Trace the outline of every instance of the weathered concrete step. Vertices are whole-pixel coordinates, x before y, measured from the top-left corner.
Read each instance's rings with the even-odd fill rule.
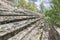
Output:
[[[37,16],[35,15],[39,16],[37,12],[37,15],[36,12],[32,12],[31,10],[23,9],[24,8],[20,8],[16,10],[13,10],[17,13],[25,13],[27,15],[34,15]]]
[[[22,40],[33,40],[36,39],[34,40],[38,39],[34,37],[36,36],[40,38],[39,31],[38,32],[39,28],[40,27],[36,27],[36,28],[32,30],[29,34],[25,35],[26,36],[21,39]],[[37,36],[38,33],[39,36]]]
[[[54,32],[56,40],[60,40],[60,28],[55,26],[54,28]]]
[[[21,13],[22,11],[22,15],[24,13],[28,15],[39,15],[41,16],[43,14],[40,15],[41,14],[30,10],[29,10],[22,8],[18,8],[13,6],[12,7],[13,3],[10,2],[5,0],[0,0],[1,7],[0,8],[5,9],[7,9],[7,11],[14,11],[13,13]],[[11,3],[12,5],[10,5]],[[4,13],[5,15],[5,12]],[[9,12],[7,12],[7,13],[8,13]],[[10,12],[10,13],[11,13],[12,12]]]
[[[55,29],[54,25],[53,28],[51,25],[50,29],[49,34],[51,40],[60,40],[60,36],[56,29],[58,28]]]
[[[39,34],[39,30],[40,26],[39,28],[39,23],[36,23],[35,26],[36,27],[31,30],[33,31],[31,31],[20,40],[36,40],[37,39],[36,36],[38,37],[37,34],[40,36]],[[40,37],[39,37],[39,38],[40,38]]]
[[[31,21],[23,25],[21,25],[21,26],[12,30],[11,28],[11,31],[6,31],[6,32],[3,32],[0,34],[0,39],[3,39],[4,40],[5,39],[6,40],[9,38],[15,35],[21,31],[26,28],[29,27],[29,25],[33,24],[33,23],[35,23],[36,21],[40,20],[40,18]],[[5,39],[6,37],[7,39]],[[3,38],[4,38],[4,39]]]
[[[7,5],[9,4],[5,2],[1,0],[0,0],[0,4],[1,4],[3,8],[10,10],[14,9],[14,7],[10,5]]]
[[[25,20],[23,21],[15,22],[6,24],[0,25],[0,32],[9,31],[11,31],[11,28],[13,30],[14,29],[26,23],[28,23],[26,22],[30,20]]]
[[[4,29],[3,28],[7,29],[5,28],[9,29],[7,28],[13,28],[9,30],[11,30],[15,27],[18,28],[15,26],[21,26],[25,24],[26,22],[26,24],[29,23],[33,22],[33,21],[38,19],[37,17],[36,19],[32,19],[26,20],[21,21],[13,22],[6,24],[0,25],[0,28]],[[4,31],[6,30],[2,30]],[[28,21],[29,21],[29,22],[28,23]],[[10,25],[10,26],[9,27],[9,25]]]
[[[39,22],[38,20],[36,23],[30,25],[30,27],[28,27],[22,31],[20,32],[16,35],[9,39],[10,40],[21,40],[32,31],[36,28]]]
[[[40,20],[38,21],[40,22],[35,24],[35,28],[22,38],[21,40],[40,40],[41,33],[43,29],[44,24],[44,20]],[[42,22],[41,23],[41,21],[42,21]]]
[[[28,23],[35,20],[36,19],[28,19],[30,20],[25,20],[21,21],[13,22],[6,24],[0,25],[0,31],[6,31],[3,29],[7,29],[10,30],[16,28],[20,26],[26,24],[24,23]],[[37,17],[37,19],[38,19],[38,18]],[[17,27],[16,27],[16,26],[17,26]]]
[[[13,7],[17,5],[12,2],[13,1],[7,0],[1,0],[6,3],[7,3],[7,4],[12,6]]]
[[[54,27],[58,34],[60,35],[60,27],[57,27],[55,24]]]
[[[19,11],[24,12],[29,15],[32,14],[33,15],[37,15],[42,17],[42,14],[41,14],[37,12],[33,11],[23,8],[19,8],[14,11],[21,12]]]
[[[30,18],[25,18],[21,19],[11,20],[1,21],[0,24],[1,25],[10,23],[15,22],[26,20],[32,19],[36,19],[36,17],[32,17]]]
[[[16,20],[20,20],[23,19],[21,20],[28,19],[34,19],[39,17],[33,16],[0,16],[0,22],[7,21]]]
[[[30,13],[23,11],[18,11],[12,10],[12,11],[4,9],[1,9],[0,7],[0,15],[2,16],[6,15],[4,16],[12,15],[10,16],[18,15],[16,16],[24,15],[28,15],[39,16],[35,13]]]

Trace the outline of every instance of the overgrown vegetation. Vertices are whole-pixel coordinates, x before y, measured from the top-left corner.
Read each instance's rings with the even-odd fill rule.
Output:
[[[55,17],[54,15],[55,19],[54,22],[59,25],[60,25],[60,0],[51,0],[51,1],[53,5],[52,4],[52,9],[53,9],[55,13],[54,12]]]
[[[33,11],[37,11],[37,9],[35,5],[34,1],[31,1],[27,2],[24,0],[20,0],[18,7],[22,7]]]
[[[47,19],[49,24],[55,24],[60,25],[60,0],[51,0],[50,2],[51,8],[47,9],[46,10],[43,3],[40,4],[40,9],[42,10],[38,10],[36,6],[35,5],[34,1],[29,0],[29,2],[27,2],[24,0],[20,0],[19,3],[18,7],[22,7],[33,11],[38,11],[39,13],[39,11],[44,14],[46,19]]]
[[[43,11],[44,7],[42,3],[42,7],[40,7],[42,11],[42,12],[45,16],[48,21],[49,24],[55,24],[60,25],[60,1],[58,0],[51,0],[50,3],[51,8],[44,10]],[[40,4],[40,6],[41,6],[41,5]]]

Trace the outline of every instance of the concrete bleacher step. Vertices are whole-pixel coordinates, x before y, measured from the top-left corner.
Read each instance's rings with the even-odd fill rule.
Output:
[[[43,16],[42,15],[42,14],[29,10],[28,10],[24,8],[20,8],[22,7],[18,8],[9,0],[0,0],[0,40],[35,40],[39,40],[39,39],[41,35],[41,33],[43,29],[44,26],[46,30],[47,26],[46,28],[44,24],[46,22],[43,20],[45,20]],[[38,36],[38,39],[37,38]]]
[[[36,40],[37,39],[36,36],[39,38],[40,38],[39,35],[40,37],[39,32],[39,30],[41,26],[39,28],[39,24],[40,22],[39,21],[32,26],[35,26],[29,33],[22,38],[20,39],[23,40]],[[39,36],[37,36],[38,33]]]
[[[60,40],[60,36],[58,31],[57,28],[59,28],[55,26],[57,25],[53,25],[53,28],[51,25],[49,33],[50,38],[49,36],[50,40]]]
[[[20,26],[16,25],[16,28],[14,29],[9,29],[9,31],[4,31],[6,32],[2,31],[4,32],[0,32],[1,34],[0,35],[0,39],[4,39],[3,38],[6,40],[7,37],[7,39],[15,35],[19,32],[23,30],[25,28],[26,28],[33,23],[34,23],[40,19],[38,18],[39,19],[35,19],[31,21],[30,19],[30,22],[27,23]],[[18,27],[17,28],[17,26],[18,26]]]
[[[0,7],[0,15],[13,15],[13,16],[16,15],[25,15],[29,16],[27,15],[35,16],[39,16],[37,15],[38,13],[37,14],[35,13],[25,12],[25,10],[23,9],[18,10],[20,11],[15,10],[11,10],[10,12],[10,10],[2,9]],[[24,11],[21,11],[22,10]],[[13,13],[14,14],[12,14],[12,13]]]
[[[32,19],[38,18],[39,17],[31,16],[0,16],[0,26],[2,24],[6,24],[7,23],[19,21]]]
[[[0,7],[5,9],[12,10],[14,9],[14,7],[10,5],[6,2],[4,0],[0,0],[1,7],[0,5]]]
[[[9,40],[21,40],[26,36],[32,31],[38,27],[40,27],[36,25],[39,25],[39,21],[38,21],[35,23],[30,25],[30,27],[28,27],[22,31],[20,32],[16,35],[10,38]]]

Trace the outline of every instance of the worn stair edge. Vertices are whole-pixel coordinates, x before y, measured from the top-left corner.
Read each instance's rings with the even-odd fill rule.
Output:
[[[3,15],[14,15],[12,16],[17,15],[17,16],[22,15],[28,15],[39,16],[36,14],[34,14],[23,11],[16,11],[12,10],[14,11],[2,10],[0,8],[0,15],[5,16]],[[12,13],[13,13],[14,14],[12,14]]]
[[[4,32],[8,31],[12,31],[12,30],[17,28],[27,23],[30,23],[31,21],[32,20],[33,21],[37,19],[39,19],[37,18],[35,19],[33,19],[26,20],[14,22],[2,25],[0,25],[0,33],[1,31],[0,35],[1,34]]]
[[[39,24],[40,22],[39,22],[40,20],[35,23],[35,24],[32,24],[32,25],[35,25],[34,28],[31,29],[28,33],[24,35],[22,38],[19,39],[22,40],[26,37],[26,35],[29,35],[31,32],[32,31],[37,28],[39,29],[40,27],[39,27]],[[38,23],[37,22],[38,22]],[[39,27],[39,28],[38,27]]]
[[[50,33],[51,36],[49,37],[53,40],[60,40],[60,36],[58,32],[57,31],[54,26],[52,27],[51,25],[50,30],[51,28]]]
[[[55,24],[54,27],[59,36],[60,36],[60,27],[57,27]]]
[[[40,16],[43,15],[37,12],[32,11],[21,7],[19,8],[18,9],[15,5],[14,9],[11,10],[16,10],[20,12],[21,11],[29,13],[30,11],[31,14],[35,14],[39,16],[40,14]],[[7,3],[7,0],[5,2],[6,4],[11,6],[10,4],[12,4],[8,1]],[[4,0],[3,1],[1,0],[3,3]],[[4,3],[4,5],[5,5],[5,4]],[[14,6],[12,6],[12,7],[13,7]]]
[[[41,19],[37,19],[32,22],[28,23],[24,25],[20,28],[18,28],[14,30],[11,32],[9,32],[1,36],[0,35],[0,39],[4,39],[7,40],[8,38],[12,37],[24,29],[27,29],[25,28],[30,27],[28,26],[34,23],[39,20]],[[5,39],[6,37],[7,39]]]
[[[17,5],[12,2],[5,0],[1,0],[3,1],[9,5],[10,5],[13,7]]]
[[[32,30],[34,30],[37,26],[32,26],[35,25],[36,23],[40,21],[37,21],[36,23],[30,25],[30,27],[27,27],[28,28],[23,30],[24,31],[22,34],[20,34],[20,36],[19,36],[19,40],[22,40],[25,36],[28,35]],[[13,40],[14,38],[17,38],[18,36],[15,37],[15,36],[11,38]],[[23,35],[24,32],[25,32],[26,29],[26,33]],[[23,35],[22,37],[20,37],[21,35]],[[21,32],[20,32],[21,33]],[[19,34],[19,33],[18,34]],[[16,40],[16,39],[15,40]]]
[[[1,0],[0,1],[0,5],[1,3],[4,7],[10,9],[8,10],[13,10],[14,8],[14,7],[8,4],[8,3]],[[10,4],[11,4],[11,3],[10,2]]]
[[[23,21],[24,20],[35,19],[37,17],[31,17],[33,18],[28,18],[20,19],[12,20],[6,21],[2,21],[1,20],[0,25],[7,24],[12,22]]]
[[[35,18],[35,16],[0,16],[0,22],[7,21],[15,20],[24,19],[22,20],[26,19],[33,18],[35,19]],[[38,18],[40,17],[36,17],[37,18]]]

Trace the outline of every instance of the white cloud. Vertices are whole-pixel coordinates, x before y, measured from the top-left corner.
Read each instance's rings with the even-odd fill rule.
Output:
[[[45,7],[45,8],[49,8],[50,6],[50,4],[45,2],[49,2],[49,0],[37,0],[39,1],[35,2],[36,5],[39,10],[40,3],[43,2]]]
[[[39,9],[40,3],[41,3],[40,0],[37,0],[37,2],[35,2],[37,8]]]
[[[50,8],[50,4],[44,4],[45,8]]]
[[[44,6],[49,6],[49,4],[44,4]]]
[[[28,2],[28,0],[24,0],[27,2]]]
[[[50,7],[49,3],[47,4],[44,2],[49,2],[49,0],[37,0],[37,2],[35,2],[37,8],[39,9],[39,7],[41,3],[42,2],[43,2],[45,7],[47,8]],[[29,1],[27,0],[26,0],[27,2]]]

